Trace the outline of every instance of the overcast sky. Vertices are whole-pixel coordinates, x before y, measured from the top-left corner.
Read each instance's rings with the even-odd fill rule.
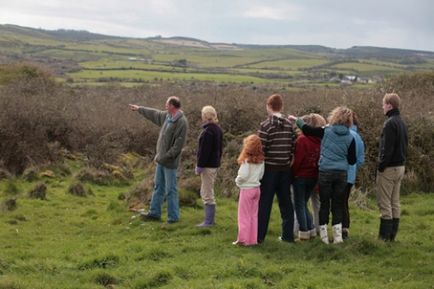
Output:
[[[315,44],[338,48],[347,48],[357,45],[412,49],[434,51],[434,0],[369,0],[349,1],[327,0],[146,0],[75,0],[71,1],[51,0],[0,0],[0,24],[10,24],[47,29],[73,29],[118,36],[145,37],[160,35],[164,37],[183,36],[197,38],[211,42],[241,43],[248,44]]]

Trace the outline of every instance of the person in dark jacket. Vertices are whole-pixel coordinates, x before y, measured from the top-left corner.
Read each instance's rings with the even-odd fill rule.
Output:
[[[217,113],[215,109],[211,106],[206,106],[202,108],[201,114],[203,123],[203,129],[198,139],[197,162],[195,171],[201,178],[201,187],[200,192],[203,203],[204,203],[205,217],[203,222],[197,225],[197,227],[206,227],[213,226],[215,222],[215,212],[216,204],[214,192],[214,185],[221,159],[223,144],[223,135],[222,130],[218,124]]]
[[[342,223],[344,203],[344,195],[347,178],[347,172],[349,165],[356,164],[356,146],[355,141],[349,129],[353,124],[352,112],[348,107],[341,106],[334,109],[330,114],[328,118],[329,126],[315,128],[305,124],[302,119],[290,116],[290,119],[296,119],[297,126],[302,129],[303,134],[322,138],[319,165],[319,182],[320,200],[321,204],[319,214],[320,234],[321,241],[327,244],[329,243],[327,228],[329,220],[330,208],[332,213],[333,239],[333,243],[342,243]]]
[[[379,233],[379,238],[385,241],[394,241],[398,231],[400,216],[400,189],[401,181],[404,177],[406,156],[408,143],[408,135],[407,126],[401,118],[399,109],[400,101],[400,97],[395,93],[387,93],[383,99],[383,112],[388,117],[384,124],[380,139],[379,156],[379,160],[376,183],[377,185],[377,199],[379,208],[381,215]]]

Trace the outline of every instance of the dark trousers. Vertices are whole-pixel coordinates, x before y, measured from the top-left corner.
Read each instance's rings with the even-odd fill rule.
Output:
[[[347,183],[347,171],[319,171],[319,178],[320,200],[321,203],[319,214],[319,225],[325,225],[329,223],[330,206],[331,204],[332,220],[332,225],[342,223],[343,216],[345,188]]]
[[[353,184],[349,183],[348,182],[345,189],[344,202],[343,212],[342,227],[345,228],[349,228],[350,226],[350,222],[349,203],[349,198]]]
[[[290,196],[290,187],[292,179],[291,171],[270,171],[266,170],[261,181],[261,194],[259,202],[258,221],[258,243],[264,242],[267,231],[274,197],[275,193],[277,196],[280,212],[282,224],[282,233],[281,237],[283,241],[293,242],[294,240],[293,234],[294,216],[293,207]]]

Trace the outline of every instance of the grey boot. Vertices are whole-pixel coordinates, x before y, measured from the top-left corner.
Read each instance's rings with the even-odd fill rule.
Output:
[[[196,225],[196,227],[207,227],[212,226],[214,225],[215,211],[215,204],[205,204],[205,208],[204,209],[205,213],[205,217],[204,221],[200,224]]]
[[[393,218],[392,221],[392,228],[390,236],[390,241],[394,242],[399,228],[399,224],[400,220],[399,218]]]
[[[391,239],[393,223],[393,220],[380,218],[380,223],[379,234],[378,238],[384,241],[390,241]]]

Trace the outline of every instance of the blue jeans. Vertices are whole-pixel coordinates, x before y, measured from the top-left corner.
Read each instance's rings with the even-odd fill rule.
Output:
[[[159,164],[157,164],[154,182],[155,183],[151,203],[150,210],[149,214],[155,217],[161,218],[161,209],[165,196],[167,200],[168,214],[168,221],[178,221],[180,216],[179,209],[179,197],[177,189],[177,170],[167,168]]]
[[[308,209],[308,201],[310,197],[313,192],[314,188],[317,183],[317,179],[301,178],[296,178],[293,183],[294,195],[294,202],[296,214],[299,225],[299,230],[305,232],[314,229],[312,222],[312,216]]]
[[[290,187],[292,179],[291,171],[271,171],[265,170],[264,175],[261,181],[261,187],[260,185],[261,193],[259,202],[258,219],[258,243],[262,243],[264,241],[268,228],[269,222],[274,196],[276,193],[280,210],[282,233],[281,237],[283,241],[292,242],[294,241],[293,234],[294,216],[293,207],[290,196]]]

